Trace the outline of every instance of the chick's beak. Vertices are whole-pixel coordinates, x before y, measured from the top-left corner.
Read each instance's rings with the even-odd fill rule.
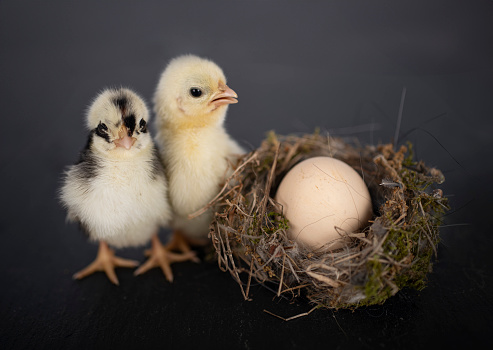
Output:
[[[126,149],[127,150],[128,150],[132,147],[136,140],[136,138],[128,136],[128,129],[124,126],[121,127],[118,134],[119,138],[114,141],[114,142],[117,147],[121,147]]]
[[[210,103],[214,105],[216,108],[222,105],[231,104],[237,103],[238,102],[237,97],[238,99],[238,96],[235,91],[230,88],[226,85],[224,84],[220,84],[219,87],[219,91],[215,94],[214,94]]]

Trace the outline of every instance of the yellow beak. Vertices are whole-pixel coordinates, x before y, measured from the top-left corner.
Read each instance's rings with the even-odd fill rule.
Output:
[[[238,96],[235,91],[228,87],[227,85],[223,84],[219,84],[219,91],[215,94],[214,94],[210,103],[214,105],[216,108],[222,105],[231,104],[237,103],[238,102],[237,97],[238,99]]]

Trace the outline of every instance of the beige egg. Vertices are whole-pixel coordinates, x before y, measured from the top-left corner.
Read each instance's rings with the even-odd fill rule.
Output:
[[[353,233],[366,225],[372,216],[372,204],[368,189],[360,175],[346,163],[330,157],[314,157],[301,162],[292,168],[282,180],[276,194],[275,200],[283,206],[283,213],[289,221],[290,228],[288,234],[290,238],[313,249],[317,249],[327,244],[324,248],[333,249],[342,247],[345,243],[344,232]]]

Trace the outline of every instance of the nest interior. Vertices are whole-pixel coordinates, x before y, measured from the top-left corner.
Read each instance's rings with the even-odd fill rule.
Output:
[[[249,299],[251,285],[253,280],[275,291],[278,296],[284,295],[293,297],[304,295],[317,306],[331,308],[350,308],[381,303],[404,287],[424,289],[427,274],[431,269],[439,238],[439,227],[443,213],[448,209],[447,200],[436,186],[444,181],[442,173],[436,169],[427,167],[420,161],[413,160],[412,148],[410,144],[397,150],[391,145],[368,146],[322,135],[318,133],[300,136],[279,136],[271,132],[264,141],[260,148],[244,156],[233,175],[210,206],[216,206],[215,218],[211,225],[211,237],[217,256],[219,267],[224,271],[229,271],[239,285],[245,299]],[[316,156],[330,156],[344,161],[362,175],[372,197],[374,216],[367,226],[359,232],[344,234],[350,237],[350,243],[338,250],[309,250],[289,239],[286,233],[290,223],[282,214],[282,207],[274,200],[275,192],[284,175],[295,165],[301,161]]]

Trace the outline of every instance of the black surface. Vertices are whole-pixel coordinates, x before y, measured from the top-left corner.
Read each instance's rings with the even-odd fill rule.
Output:
[[[493,324],[491,238],[493,95],[493,1],[411,1],[404,5],[392,1],[322,2],[307,4],[303,2],[175,2],[52,2],[0,1],[0,97],[1,127],[0,167],[2,184],[0,266],[0,348],[123,348],[147,345],[165,348],[304,348],[308,345],[331,348],[426,348],[430,345],[453,348],[491,344],[489,333]],[[443,188],[454,209],[447,218],[429,286],[421,292],[404,290],[382,305],[351,311],[316,310],[309,316],[285,323],[263,312],[264,308],[286,318],[311,309],[302,301],[291,303],[256,285],[253,289],[253,301],[244,301],[235,281],[212,264],[185,263],[174,266],[175,282],[169,285],[158,269],[135,279],[130,270],[117,270],[121,285],[115,288],[102,273],[74,282],[70,276],[95,258],[96,246],[88,243],[75,225],[68,225],[55,196],[64,167],[76,161],[87,137],[82,117],[89,102],[103,87],[124,85],[134,89],[150,101],[161,71],[170,58],[186,52],[212,58],[226,71],[229,85],[239,94],[239,104],[230,107],[226,128],[247,147],[257,146],[267,130],[275,129],[278,133],[311,132],[317,125],[333,134],[357,136],[362,142],[389,142],[394,134],[402,87],[407,89],[400,137],[415,142],[418,157],[443,170],[447,178]],[[121,256],[144,260],[141,249],[119,251]]]

